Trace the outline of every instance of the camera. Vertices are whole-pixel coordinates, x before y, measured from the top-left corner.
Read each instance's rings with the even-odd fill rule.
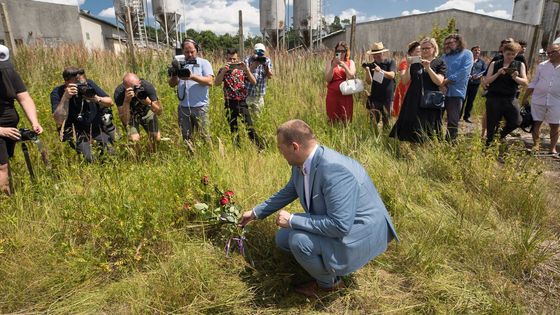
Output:
[[[168,69],[168,76],[174,76],[183,77],[187,78],[190,77],[191,73],[190,69],[186,68],[187,65],[196,65],[198,60],[194,59],[190,59],[186,60],[184,55],[178,55],[176,56],[175,56],[171,64],[171,65]]]
[[[87,83],[78,83],[77,82],[76,87],[78,91],[78,96],[80,97],[91,98],[95,96],[96,94],[95,89],[92,87]]]
[[[362,67],[364,68],[369,67],[370,69],[374,69],[377,65],[375,62],[367,63],[363,62],[365,63],[362,63]]]
[[[227,64],[229,65],[229,69],[231,70],[236,69],[241,69],[239,70],[243,69],[243,63],[229,63],[231,64]]]
[[[262,64],[264,64],[265,63],[267,58],[264,56],[257,56],[253,59],[256,61]]]
[[[148,97],[148,93],[147,93],[142,85],[137,85],[133,87],[133,90],[136,97],[137,98],[140,100],[144,100]]]
[[[38,135],[35,131],[25,128],[21,128],[19,129],[20,137],[20,141],[34,141],[38,139]]]

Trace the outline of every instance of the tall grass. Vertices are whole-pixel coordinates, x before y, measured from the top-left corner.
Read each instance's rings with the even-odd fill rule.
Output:
[[[555,311],[555,300],[542,300],[531,286],[533,273],[544,265],[554,264],[552,249],[541,244],[558,236],[553,229],[558,213],[558,201],[550,198],[541,163],[512,149],[503,164],[497,163],[494,149],[484,151],[482,142],[476,138],[463,138],[454,146],[438,142],[412,148],[374,132],[365,112],[362,96],[355,98],[354,120],[348,127],[328,125],[324,110],[325,85],[323,81],[324,56],[274,54],[275,78],[270,81],[264,113],[256,120],[256,130],[267,140],[269,147],[260,154],[245,136],[239,147],[234,145],[225,119],[221,88],[212,88],[210,113],[212,144],[198,143],[194,154],[189,154],[181,142],[177,124],[175,92],[167,86],[166,69],[169,53],[139,53],[139,75],[155,84],[164,107],[161,126],[163,136],[172,139],[161,143],[157,153],[135,155],[123,139],[117,144],[118,155],[88,166],[58,139],[50,111],[49,92],[62,81],[61,72],[66,65],[84,66],[86,73],[111,95],[127,69],[125,57],[103,52],[88,53],[79,47],[68,46],[59,48],[22,47],[16,64],[37,104],[45,133],[41,138],[48,149],[53,169],[43,167],[35,150],[31,149],[37,177],[34,183],[29,180],[21,152],[11,162],[16,193],[12,198],[0,197],[0,312],[100,313],[304,313],[315,312],[348,313],[515,313]],[[292,282],[308,277],[292,258],[274,249],[274,222],[270,219],[250,225],[247,234],[248,258],[235,253],[226,257],[222,243],[214,241],[182,204],[201,200],[204,189],[199,178],[208,174],[211,185],[234,190],[241,206],[248,210],[281,187],[289,177],[289,168],[275,149],[275,127],[290,118],[302,118],[313,127],[320,142],[360,161],[368,170],[392,216],[402,243],[392,243],[387,252],[350,277],[351,290],[309,302],[294,295],[289,289]],[[221,57],[208,56],[217,70]],[[289,206],[288,211],[302,211],[295,203]],[[558,282],[558,273],[548,275]],[[539,305],[539,309],[529,309],[528,305]]]

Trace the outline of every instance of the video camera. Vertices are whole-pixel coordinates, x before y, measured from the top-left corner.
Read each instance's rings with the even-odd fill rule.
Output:
[[[78,92],[78,96],[80,97],[91,98],[95,96],[96,94],[95,89],[86,82],[86,83],[79,82],[76,85]]]
[[[190,65],[196,65],[198,60],[194,59],[190,59],[186,60],[184,55],[176,55],[173,60],[170,67],[168,69],[168,76],[177,76],[182,78],[186,78],[190,77],[191,73],[190,69],[189,69],[185,66]]]
[[[137,85],[133,87],[133,90],[136,97],[137,98],[140,100],[144,100],[148,97],[148,93],[147,93],[142,85]]]
[[[20,136],[20,140],[18,141],[35,141],[38,139],[38,135],[35,131],[25,128],[20,128],[19,130]]]

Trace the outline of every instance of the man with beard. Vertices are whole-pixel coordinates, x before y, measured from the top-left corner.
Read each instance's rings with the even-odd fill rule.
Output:
[[[466,43],[460,34],[451,34],[444,39],[444,49],[445,55],[441,56],[447,66],[447,76],[444,80],[443,84],[446,90],[445,109],[447,113],[447,121],[448,139],[453,140],[457,138],[459,121],[460,121],[463,100],[465,99],[468,81],[473,63],[473,56],[471,50],[465,49]]]

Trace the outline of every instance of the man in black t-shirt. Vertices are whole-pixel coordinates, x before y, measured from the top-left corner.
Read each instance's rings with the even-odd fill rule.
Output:
[[[162,108],[154,87],[150,82],[140,79],[135,73],[127,73],[123,78],[122,83],[115,89],[114,98],[118,108],[120,118],[127,131],[128,136],[131,141],[136,142],[140,140],[139,128],[140,124],[149,135],[153,147],[161,138],[157,116],[161,114]]]
[[[112,112],[110,108],[112,105],[112,99],[93,81],[86,78],[84,69],[73,67],[67,67],[63,72],[64,84],[54,88],[50,95],[52,111],[53,115],[61,136],[61,141],[67,141],[77,152],[82,153],[88,162],[92,162],[94,158],[92,153],[91,146],[92,140],[96,140],[102,151],[107,148],[111,154],[113,149],[108,147],[114,140],[114,134],[115,128],[112,122]]]
[[[366,82],[371,85],[371,91],[367,101],[366,107],[369,111],[371,117],[376,125],[381,118],[383,124],[383,128],[389,128],[389,117],[394,94],[396,65],[393,59],[389,58],[384,58],[383,53],[389,51],[384,48],[382,41],[378,43],[373,43],[371,50],[366,52],[373,57],[373,62],[362,64],[366,71]]]

